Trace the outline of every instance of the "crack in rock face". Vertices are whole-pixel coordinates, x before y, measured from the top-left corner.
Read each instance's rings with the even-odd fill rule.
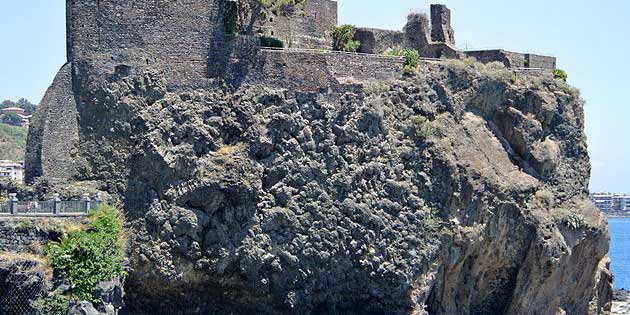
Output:
[[[372,83],[335,95],[246,86],[234,91],[217,85],[200,91],[170,92],[160,76],[148,73],[104,81],[83,78],[80,88],[80,144],[75,162],[79,181],[100,182],[101,189],[120,197],[133,230],[130,249],[132,269],[126,283],[128,313],[133,314],[206,314],[210,313],[311,314],[600,314],[610,311],[612,278],[607,255],[609,240],[606,220],[588,199],[589,162],[583,128],[583,103],[577,92],[548,77],[524,77],[513,80],[511,72],[486,66],[454,63],[449,65],[430,65],[417,76],[389,82]]]

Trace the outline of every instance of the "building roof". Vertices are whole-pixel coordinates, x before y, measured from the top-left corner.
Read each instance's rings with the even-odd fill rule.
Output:
[[[16,107],[9,107],[1,109],[0,110],[3,111],[20,111],[24,112],[26,111],[22,108]]]

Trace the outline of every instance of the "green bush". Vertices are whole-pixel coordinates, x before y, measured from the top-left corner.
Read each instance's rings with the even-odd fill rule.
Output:
[[[347,24],[333,27],[331,31],[331,35],[333,39],[333,49],[335,50],[349,52],[356,52],[360,46],[360,42],[353,39],[355,33],[354,26]]]
[[[417,68],[419,61],[419,53],[416,49],[404,48],[406,49],[396,48],[389,48],[383,55],[390,56],[395,56],[404,57],[404,64],[406,68],[406,73],[408,68],[413,69]]]
[[[20,229],[23,230],[27,230],[31,228],[33,224],[32,225],[32,221],[27,219],[24,219],[20,221]]]
[[[563,70],[559,69],[555,69],[553,72],[554,78],[559,79],[565,82],[567,82],[568,77],[567,73]]]
[[[97,283],[110,280],[126,273],[123,265],[124,259],[124,250],[123,219],[121,214],[116,208],[104,205],[99,207],[97,211],[91,212],[91,221],[87,229],[73,232],[64,237],[60,241],[47,244],[45,253],[50,262],[51,267],[62,277],[70,282],[73,286],[74,293],[87,300],[93,301],[93,294]]]
[[[262,36],[260,41],[261,45],[261,46],[265,47],[284,48],[285,46],[283,41],[274,37],[264,36]]]
[[[55,295],[35,301],[35,307],[38,311],[37,315],[66,315],[68,311],[69,305],[69,299],[63,295],[55,294]]]
[[[411,118],[415,129],[415,136],[419,139],[424,140],[426,139],[433,134],[433,130],[430,122],[425,116],[421,115],[416,115],[418,116],[414,116]]]

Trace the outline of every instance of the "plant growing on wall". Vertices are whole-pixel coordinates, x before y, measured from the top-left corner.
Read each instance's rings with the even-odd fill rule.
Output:
[[[554,78],[559,79],[565,82],[567,82],[568,77],[567,73],[563,70],[559,69],[555,69],[553,72]]]
[[[339,51],[352,52],[356,52],[360,46],[360,42],[354,39],[355,30],[353,25],[345,24],[333,27],[330,34],[333,39],[333,49]]]
[[[55,294],[55,295],[35,301],[35,306],[39,312],[38,315],[65,315],[68,313],[69,303],[69,299],[64,296],[59,294]]]
[[[405,58],[404,59],[405,74],[411,74],[417,68],[419,61],[419,53],[416,49],[406,48],[405,49],[399,48],[389,48],[383,55],[390,56],[396,56]]]

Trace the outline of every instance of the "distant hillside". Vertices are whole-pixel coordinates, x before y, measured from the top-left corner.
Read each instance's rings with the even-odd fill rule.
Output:
[[[4,124],[0,124],[0,160],[11,160],[20,161],[24,160],[24,155],[26,143],[27,135],[27,129]]]

